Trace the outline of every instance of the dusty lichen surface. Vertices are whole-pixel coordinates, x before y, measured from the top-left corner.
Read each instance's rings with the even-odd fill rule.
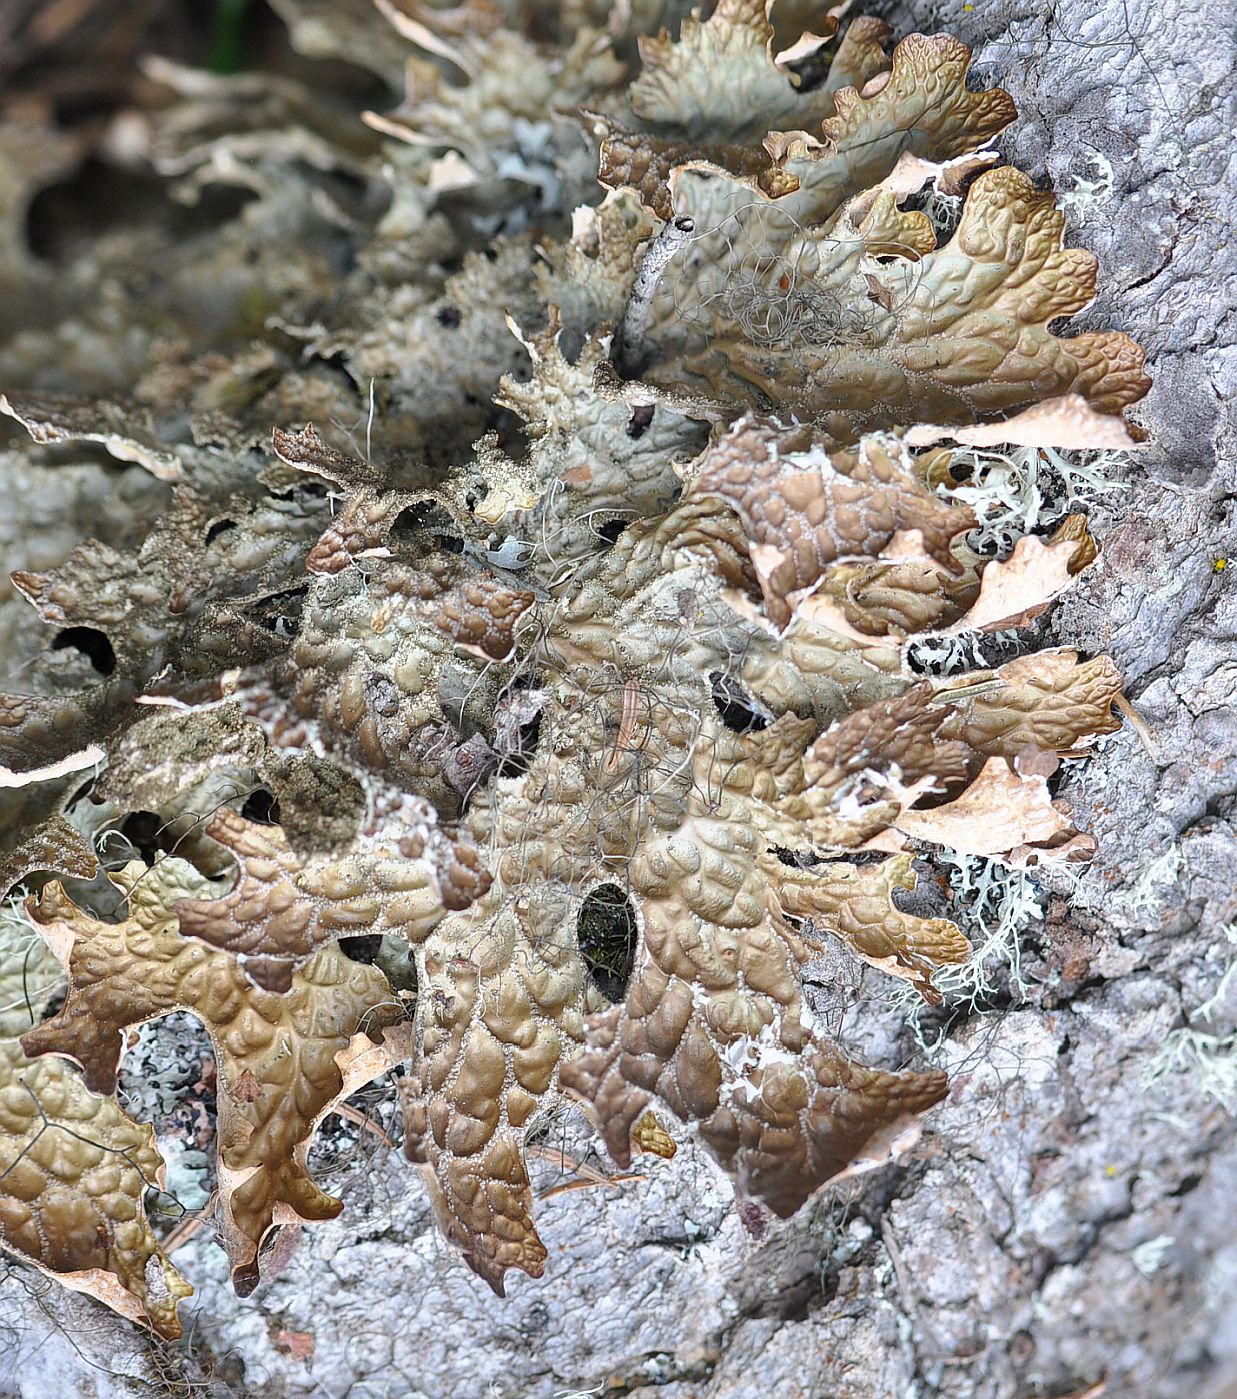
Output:
[[[1223,606],[1224,553],[1196,554],[1210,495],[1198,486],[1169,525],[1171,564],[1106,495],[1086,492],[1144,433],[1121,418],[1148,388],[1139,347],[1119,329],[1123,306],[1079,329],[1098,284],[1095,258],[1064,237],[1104,196],[1081,184],[1061,202],[1009,163],[1015,106],[954,40],[808,6],[279,4],[288,51],[231,78],[146,57],[110,125],[48,135],[53,114],[26,95],[8,113],[9,681],[0,699],[7,903],[0,1224],[16,1256],[174,1339],[188,1291],[198,1345],[175,1363],[241,1391],[747,1393],[744,1370],[766,1370],[773,1393],[1066,1393],[1104,1379],[1155,1390],[1171,1349],[1036,1352],[1102,1227],[1196,1195],[1196,1179],[1103,1102],[1101,1053],[1117,1025],[1157,1041],[1133,1073],[1212,1093],[1212,1119],[1174,1104],[1219,1144],[1232,1103],[1227,981],[1207,979],[1234,911],[1225,804],[1232,793],[1223,728],[1210,738],[1210,778],[1153,688],[1130,729],[1078,764],[1120,726],[1121,673],[1211,688],[1185,705],[1210,735],[1224,704],[1216,641],[1136,630],[1139,608]],[[202,1155],[206,1227],[175,1209],[159,1151],[184,1151],[166,1111],[134,1085],[159,1076],[185,1010],[204,1028],[193,1145]],[[124,216],[90,213],[81,184],[58,245],[28,252],[27,229],[60,226],[41,191],[88,161],[134,183]],[[1139,973],[1153,958],[1127,934],[1164,910],[1164,931],[1180,942],[1179,1025]],[[1043,910],[1051,919],[1030,976],[1016,960],[981,985],[987,948]],[[402,1135],[404,1161],[363,1154],[342,1211],[330,1151]],[[1185,1246],[1167,1224],[1125,1250],[1152,1287]],[[1124,470],[1141,500],[1169,467],[1156,439]],[[1172,781],[1134,818],[1130,791],[1161,765]],[[1202,418],[1177,473],[1201,481]],[[1219,1358],[1202,1349],[1177,1367],[1204,1376]],[[1166,922],[1184,868],[1199,886]],[[475,1294],[459,1255],[505,1302]]]

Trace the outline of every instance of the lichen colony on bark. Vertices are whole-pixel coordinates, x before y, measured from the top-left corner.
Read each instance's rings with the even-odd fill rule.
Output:
[[[745,1197],[790,1216],[827,1180],[895,1156],[948,1085],[940,1071],[891,1073],[856,1064],[827,1034],[803,997],[803,965],[832,942],[932,1000],[934,971],[967,960],[968,943],[954,923],[905,911],[916,849],[936,845],[1025,867],[1092,853],[1048,781],[1118,723],[1119,674],[1106,658],[1034,649],[997,668],[924,676],[908,658],[930,641],[1025,628],[1093,561],[1099,547],[1079,513],[995,557],[981,553],[948,443],[1040,449],[1134,447],[1121,413],[1147,390],[1139,349],[1121,333],[1054,334],[1095,292],[1095,259],[1066,247],[1055,199],[998,159],[991,144],[1016,113],[1005,92],[967,87],[968,50],[946,35],[891,39],[884,24],[793,4],[786,36],[763,0],[730,0],[651,37],[660,6],[569,3],[526,33],[521,9],[475,0],[449,11],[379,0],[372,57],[406,53],[407,101],[367,120],[387,144],[363,158],[368,132],[341,133],[308,91],[278,87],[244,139],[216,127],[239,82],[160,69],[175,97],[152,122],[157,167],[191,181],[244,148],[261,210],[349,162],[393,197],[340,286],[287,286],[254,345],[171,358],[151,333],[147,377],[122,399],[11,390],[0,405],[38,444],[96,442],[161,482],[159,512],[130,549],[88,539],[57,567],[12,575],[58,645],[103,637],[108,673],[0,693],[0,763],[7,788],[47,792],[5,826],[4,882],[68,978],[62,1007],[17,991],[29,962],[5,962],[0,1070],[0,1228],[6,1248],[171,1337],[187,1289],[144,1219],[142,1195],[161,1172],[153,1135],[112,1097],[129,1028],[181,1009],[201,1019],[218,1061],[218,1222],[238,1292],[256,1286],[271,1229],[340,1212],[308,1171],[308,1146],[321,1117],[378,1074],[399,1074],[406,1142],[446,1234],[497,1292],[507,1271],[545,1268],[523,1146],[564,1096],[592,1117],[615,1161],[672,1148],[673,1123],[696,1129]],[[139,811],[177,825],[178,837],[142,859],[108,859],[104,836]],[[909,196],[966,189],[960,223],[943,244]],[[388,977],[392,940],[410,947],[416,977]],[[278,155],[290,129],[312,157],[292,174]],[[553,233],[553,203],[580,196],[569,232]],[[359,417],[334,365],[368,388]],[[582,176],[582,131],[601,186]],[[496,235],[486,202],[508,200]],[[171,393],[183,428],[157,406]]]

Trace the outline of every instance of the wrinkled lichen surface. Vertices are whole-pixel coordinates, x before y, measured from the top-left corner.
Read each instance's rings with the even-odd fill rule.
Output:
[[[934,973],[970,952],[953,921],[910,911],[916,853],[940,845],[1031,869],[1084,862],[1095,847],[1054,792],[1059,770],[1118,727],[1119,672],[1105,656],[1031,644],[1003,665],[925,675],[914,647],[1028,628],[1092,561],[1099,546],[1078,514],[996,558],[968,546],[977,522],[950,470],[955,447],[1134,448],[1120,412],[1147,391],[1139,349],[1119,331],[1060,333],[1096,291],[1095,258],[1065,246],[1057,202],[985,148],[1015,116],[1006,93],[968,89],[964,45],[851,19],[723,0],[707,18],[573,4],[534,19],[517,6],[383,7],[312,29],[313,44],[406,83],[405,100],[352,123],[341,98],[284,75],[221,78],[148,62],[162,97],[142,114],[138,157],[190,199],[239,183],[250,201],[209,240],[155,247],[155,289],[124,282],[136,250],[122,237],[90,248],[91,299],[48,284],[41,314],[17,240],[4,272],[33,308],[3,353],[7,410],[37,444],[10,448],[28,471],[121,460],[130,501],[65,558],[41,561],[33,538],[13,570],[16,629],[14,676],[0,702],[8,886],[68,977],[65,1004],[49,1018],[25,996],[5,1057],[14,1165],[4,1240],[18,1254],[173,1336],[182,1283],[141,1218],[140,1188],[159,1181],[151,1134],[110,1099],[130,1028],[180,1008],[201,1020],[215,1050],[217,1222],[237,1290],[255,1286],[271,1229],[338,1213],[308,1168],[309,1140],[326,1113],[379,1074],[398,1078],[405,1138],[445,1234],[498,1292],[508,1269],[543,1272],[525,1146],[563,1100],[582,1105],[621,1169],[691,1126],[746,1200],[790,1216],[826,1181],[904,1153],[947,1086],[942,1072],[865,1069],[803,995],[810,957],[855,958],[935,999]],[[13,140],[30,195],[73,155]],[[952,231],[911,205],[966,196]],[[111,1152],[126,1161],[103,1187],[89,1176]],[[133,847],[138,814],[153,813],[154,842]],[[85,1200],[100,1222],[82,1254]],[[97,354],[124,323],[125,354]]]

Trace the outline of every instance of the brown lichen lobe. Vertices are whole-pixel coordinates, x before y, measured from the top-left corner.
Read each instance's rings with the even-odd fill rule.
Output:
[[[308,1140],[317,1122],[345,1093],[345,1061],[373,1047],[368,1037],[401,1017],[381,972],[351,962],[331,945],[307,960],[282,996],[255,990],[233,956],[208,950],[181,936],[176,926],[176,901],[202,891],[206,882],[191,865],[172,856],[151,869],[136,861],[110,877],[128,896],[128,916],[119,923],[102,923],[84,914],[53,881],[26,910],[66,966],[70,986],[64,1008],[21,1038],[23,1051],[36,1056],[51,1049],[80,1063],[86,1087],[101,1095],[114,1092],[126,1029],[175,1009],[189,1010],[202,1021],[213,1041],[218,1067],[218,1133],[220,1220],[238,1291],[251,1291],[258,1281],[257,1256],[263,1239],[273,1224],[335,1217],[342,1205],[315,1185],[304,1166]]]
[[[112,1236],[86,1286],[170,1335],[181,1285],[141,1217],[139,1180],[160,1168],[152,1137],[110,1099],[129,1028],[181,1008],[203,1020],[219,1056],[219,1219],[238,1291],[257,1284],[262,1240],[282,1222],[331,1218],[341,1207],[309,1177],[307,1147],[322,1116],[368,1078],[398,1067],[407,1157],[419,1166],[444,1232],[499,1294],[509,1269],[540,1275],[548,1255],[535,1227],[525,1139],[565,1094],[585,1106],[616,1162],[675,1149],[654,1109],[694,1125],[745,1196],[789,1216],[825,1181],[903,1150],[947,1085],[941,1072],[893,1073],[856,1064],[825,1031],[804,995],[802,967],[833,943],[933,997],[932,972],[969,954],[954,923],[907,913],[896,897],[915,888],[912,840],[1029,864],[1090,853],[1046,784],[1057,764],[1113,728],[1120,678],[1110,661],[1053,649],[964,675],[921,677],[906,662],[915,639],[1024,626],[1068,586],[1098,550],[1080,516],[992,561],[966,545],[976,520],[943,479],[940,439],[1128,444],[1118,413],[1146,390],[1138,348],[1117,332],[1062,338],[1047,329],[1094,294],[1095,259],[1063,246],[1060,211],[1017,170],[959,168],[1014,117],[1007,94],[966,88],[967,49],[948,37],[910,36],[886,56],[880,22],[835,20],[779,55],[764,0],[721,0],[709,16],[642,43],[635,81],[573,48],[562,90],[603,130],[599,177],[612,192],[526,270],[540,325],[509,323],[529,372],[494,376],[487,397],[526,429],[519,461],[490,436],[447,472],[341,444],[339,431],[210,417],[202,440],[252,444],[230,453],[158,442],[142,412],[14,395],[0,403],[40,440],[93,440],[178,487],[173,503],[131,555],[88,542],[57,569],[14,579],[50,624],[101,630],[113,645],[116,673],[77,693],[0,694],[0,762],[12,782],[93,742],[108,750],[107,819],[152,806],[168,821],[191,817],[184,848],[109,870],[114,920],[51,879],[24,906],[70,977],[63,1009],[0,1046],[0,1102],[16,1154],[0,1191],[5,1246],[71,1279],[86,1267],[77,1222],[84,1198]],[[497,142],[530,116],[497,79],[541,53],[485,5],[445,13],[380,6],[401,36],[456,63],[468,80],[448,88],[420,57],[410,64],[408,109],[382,127],[405,139],[451,146],[449,116],[489,109]],[[609,358],[650,235],[676,212],[695,230],[661,276],[635,381],[622,382]],[[578,933],[588,900],[613,888],[625,905],[633,942],[616,989],[593,973]],[[470,128],[450,163],[418,174],[416,197],[494,180],[498,166]],[[90,875],[75,827],[57,813],[8,882],[35,870]],[[906,195],[973,176],[959,227],[944,247]],[[415,967],[415,992],[349,955],[356,936],[402,941]],[[480,301],[518,255],[512,242],[451,278],[452,296]],[[243,793],[260,786],[279,797],[282,825],[246,818]],[[100,1145],[39,1130],[54,1107]],[[113,1141],[132,1167],[95,1183]],[[262,472],[244,455],[274,427]]]

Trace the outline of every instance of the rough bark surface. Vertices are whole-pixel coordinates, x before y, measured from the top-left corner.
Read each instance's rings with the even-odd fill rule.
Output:
[[[1077,329],[1125,328],[1146,347],[1155,387],[1137,415],[1153,437],[1123,494],[1092,520],[1106,552],[1047,624],[1055,642],[1115,656],[1155,754],[1127,727],[1068,779],[1066,794],[1100,845],[1097,859],[1047,901],[1048,921],[1031,929],[1009,1007],[955,1024],[937,1059],[955,1080],[910,1162],[827,1192],[790,1222],[743,1220],[718,1169],[686,1140],[671,1163],[643,1156],[644,1180],[561,1193],[540,1216],[552,1266],[499,1301],[448,1252],[398,1156],[362,1152],[333,1186],[346,1191],[345,1216],[299,1236],[291,1265],[244,1303],[230,1293],[225,1256],[200,1234],[183,1257],[200,1290],[189,1306],[185,1353],[161,1350],[100,1310],[16,1269],[0,1285],[0,1394],[115,1397],[182,1393],[382,1399],[620,1394],[705,1399],[807,1396],[820,1399],[1025,1399],[1091,1393],[1145,1399],[1205,1394],[1237,1366],[1237,1242],[1230,1223],[1237,1186],[1237,1098],[1230,1040],[1227,1100],[1192,1070],[1146,1078],[1171,1032],[1192,1027],[1222,1043],[1237,1027],[1237,985],[1201,1020],[1237,950],[1237,558],[1237,471],[1231,400],[1237,388],[1230,289],[1237,271],[1232,229],[1234,40],[1219,3],[958,3],[878,7],[899,31],[947,29],[974,46],[980,76],[1011,91],[1021,116],[999,147],[1037,180],[1076,194],[1109,163],[1113,184],[1071,202],[1071,239],[1101,256],[1101,294]],[[909,1034],[895,1010],[866,1005],[859,1045],[874,1063],[905,1056]],[[589,1149],[583,1127],[566,1124],[545,1145],[577,1159]],[[535,1187],[548,1191],[568,1176],[543,1159]]]

